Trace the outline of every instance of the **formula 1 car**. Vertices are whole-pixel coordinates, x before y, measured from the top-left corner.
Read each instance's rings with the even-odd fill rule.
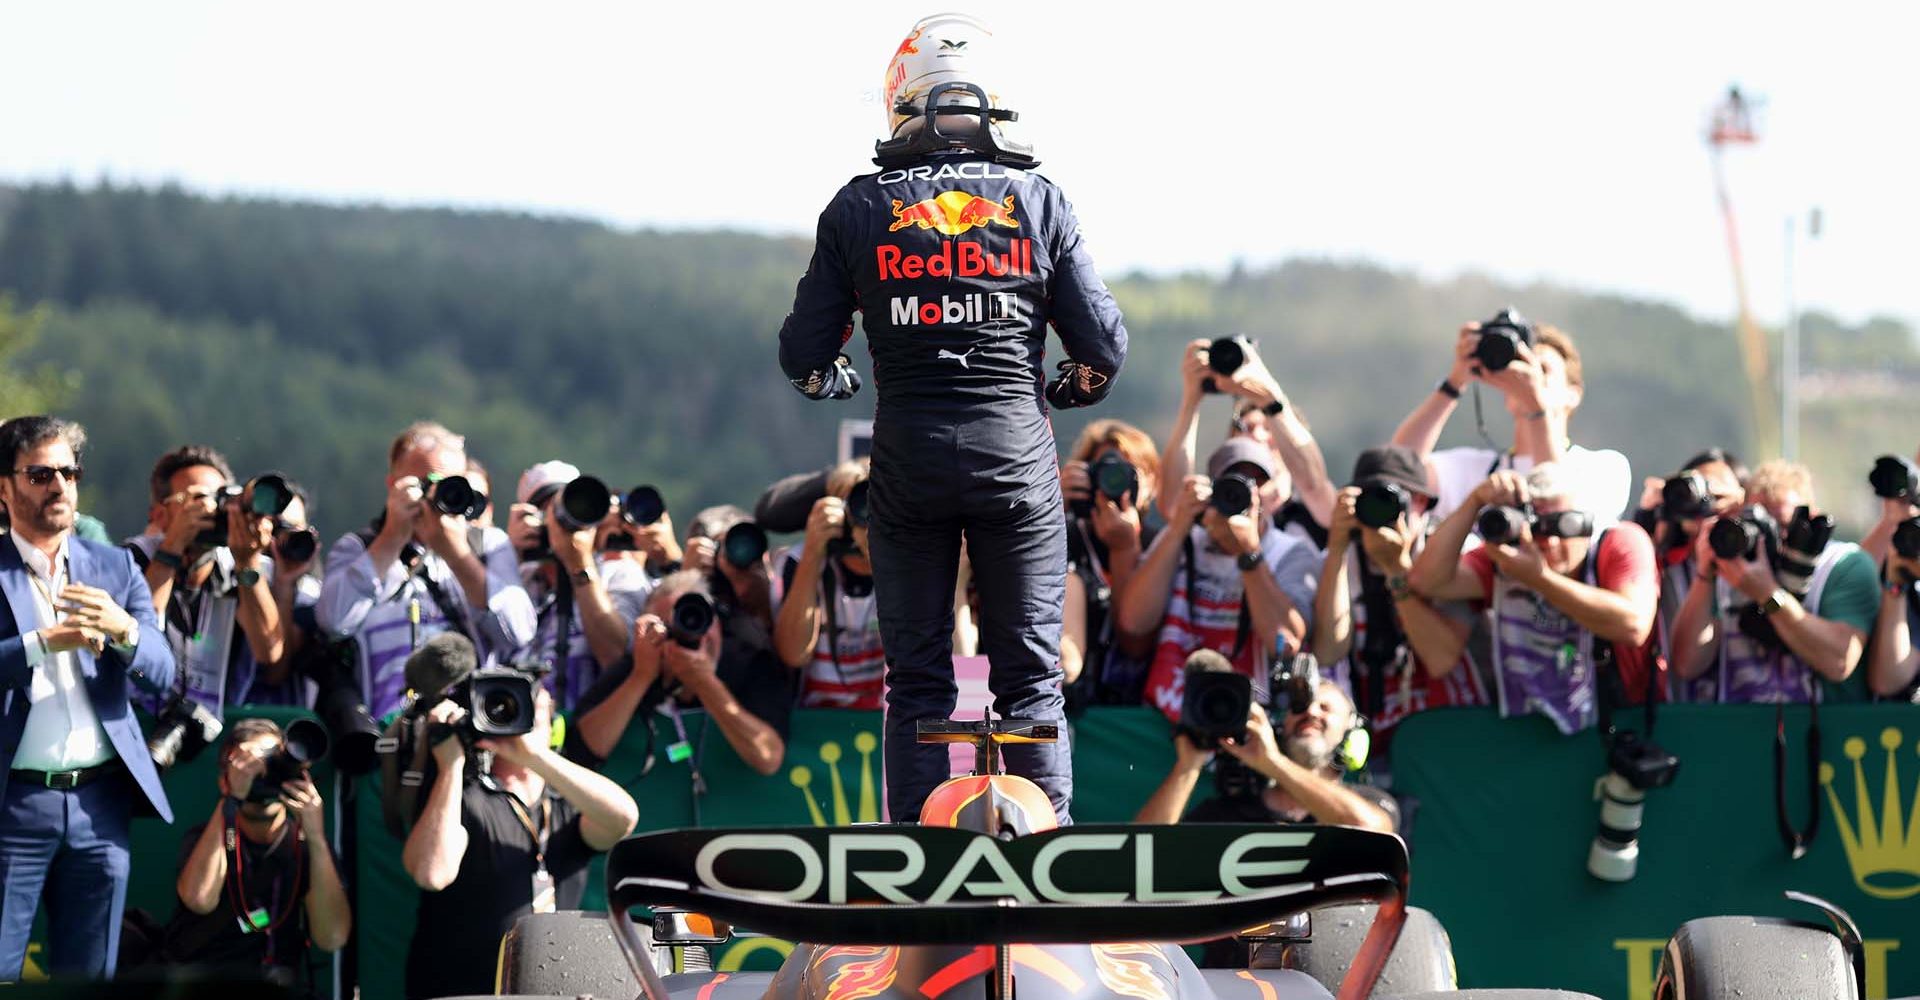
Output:
[[[1455,990],[1450,944],[1432,915],[1407,907],[1408,855],[1399,837],[1344,827],[1249,825],[1084,825],[1055,830],[1051,805],[1034,784],[998,771],[1000,744],[1055,738],[1050,724],[994,720],[922,724],[922,741],[976,743],[975,773],[947,781],[929,798],[918,826],[696,829],[639,834],[617,845],[606,860],[610,914],[527,917],[502,944],[499,988],[502,994],[688,1000],[1316,1000],[1399,997],[1403,1000],[1580,1000],[1585,994],[1535,990]],[[1662,957],[1659,998],[1864,997],[1860,942],[1839,916],[1840,934],[1792,922],[1723,917],[1689,922]],[[734,924],[799,943],[775,973],[688,971],[695,963],[663,962],[662,945],[685,951],[726,941]],[[1232,938],[1250,942],[1250,959],[1238,968],[1200,968],[1181,945]],[[628,975],[612,971],[606,931],[609,922]],[[636,909],[653,913],[649,925],[635,922]]]

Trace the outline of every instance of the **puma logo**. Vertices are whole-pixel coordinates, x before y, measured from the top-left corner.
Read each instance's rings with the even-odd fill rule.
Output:
[[[947,350],[943,349],[938,350],[937,359],[948,359],[959,361],[963,368],[971,369],[967,358],[976,348],[970,348],[966,352],[957,354]]]

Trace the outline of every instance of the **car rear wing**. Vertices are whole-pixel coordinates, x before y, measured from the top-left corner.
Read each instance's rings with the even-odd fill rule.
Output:
[[[1391,951],[1403,919],[1409,865],[1404,843],[1396,836],[1346,827],[1192,824],[1173,826],[1099,825],[1076,826],[1004,841],[966,830],[909,826],[668,830],[630,838],[615,846],[606,863],[610,911],[617,925],[631,927],[630,910],[672,905],[795,941],[865,945],[1153,942],[1185,943],[1218,938],[1309,908],[1338,902],[1379,901],[1383,906],[1340,995],[1366,996]]]

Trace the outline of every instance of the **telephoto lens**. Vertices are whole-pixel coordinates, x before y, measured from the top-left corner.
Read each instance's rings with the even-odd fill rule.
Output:
[[[1587,868],[1592,877],[1611,882],[1626,882],[1636,876],[1639,851],[1637,840],[1642,823],[1646,791],[1671,785],[1679,768],[1680,759],[1634,731],[1620,731],[1610,738],[1608,749],[1608,773],[1601,782],[1601,808],[1596,835],[1590,846]]]
[[[318,533],[310,527],[289,529],[282,534],[277,543],[277,554],[284,563],[295,565],[305,563],[313,559],[317,553],[320,541]]]
[[[1214,339],[1208,346],[1208,367],[1220,377],[1229,378],[1242,367],[1253,350],[1253,342],[1243,334]],[[1217,378],[1207,376],[1202,383],[1203,392],[1211,393],[1225,392]]]
[[[1904,458],[1893,455],[1885,455],[1877,458],[1868,478],[1875,495],[1880,498],[1889,499],[1913,498],[1920,493],[1920,469]]]
[[[867,527],[871,521],[870,480],[862,479],[851,487],[846,502],[847,523],[857,527]]]
[[[1117,453],[1108,452],[1090,466],[1090,477],[1095,489],[1110,500],[1117,502],[1127,496],[1137,496],[1138,482],[1137,471],[1133,465]]]
[[[1520,345],[1532,346],[1536,341],[1535,327],[1514,309],[1507,308],[1480,324],[1479,332],[1480,338],[1474,350],[1474,356],[1484,370],[1491,371],[1503,371],[1518,357]]]
[[[1476,529],[1486,543],[1492,545],[1515,543],[1521,538],[1531,520],[1530,511],[1519,507],[1505,506],[1495,506],[1484,509],[1476,520]]]
[[[1360,524],[1368,528],[1381,529],[1393,526],[1411,510],[1411,497],[1407,491],[1395,483],[1380,481],[1363,484],[1355,501],[1355,515]]]
[[[741,521],[730,527],[723,537],[721,548],[723,556],[730,565],[740,569],[751,567],[759,561],[769,548],[769,539],[766,531],[753,521]]]
[[[432,508],[443,515],[471,520],[480,516],[488,505],[488,497],[476,489],[465,476],[452,475],[433,482],[427,494],[427,498]]]
[[[1579,538],[1592,536],[1594,528],[1592,515],[1584,511],[1569,510],[1543,514],[1534,514],[1533,531],[1537,537]]]
[[[636,527],[644,527],[658,522],[666,513],[666,507],[659,491],[651,485],[641,485],[635,487],[626,494],[622,502],[622,517],[629,524]]]
[[[1251,507],[1258,487],[1250,477],[1235,473],[1229,473],[1214,481],[1209,503],[1214,510],[1223,516],[1230,517],[1247,512]]]
[[[1716,521],[1710,529],[1708,539],[1710,547],[1716,556],[1723,559],[1757,558],[1762,538],[1760,527],[1754,520],[1741,516],[1730,516]]]
[[[256,477],[248,484],[245,492],[248,510],[254,515],[262,517],[277,517],[283,514],[295,497],[287,479],[276,473],[267,473]]]
[[[1904,559],[1920,559],[1920,517],[1914,517],[1901,522],[1894,530],[1891,541],[1894,551]]]
[[[186,697],[184,693],[175,695],[159,712],[148,745],[149,754],[158,770],[164,772],[176,764],[190,761],[218,739],[223,729],[222,719],[205,706]]]
[[[713,624],[717,616],[717,609],[710,599],[698,592],[690,592],[679,597],[672,606],[666,626],[670,637],[683,648],[698,649],[704,636]]]
[[[555,518],[561,528],[569,534],[596,526],[606,519],[612,508],[612,494],[603,481],[591,476],[580,476],[568,482],[561,490],[559,501],[555,508]]]

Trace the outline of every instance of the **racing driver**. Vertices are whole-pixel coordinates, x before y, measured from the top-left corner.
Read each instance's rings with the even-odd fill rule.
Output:
[[[1065,527],[1054,442],[1045,406],[1082,407],[1103,399],[1126,357],[1127,335],[1111,294],[1097,275],[1068,202],[1054,185],[1036,173],[1031,147],[1009,137],[1016,115],[985,89],[982,56],[993,38],[980,22],[964,15],[935,15],[916,24],[888,64],[883,95],[890,137],[876,144],[878,171],[849,181],[821,214],[813,257],[780,334],[780,363],[794,387],[812,399],[849,398],[861,383],[841,350],[852,334],[851,315],[861,312],[879,389],[871,456],[869,541],[882,642],[889,662],[885,754],[888,807],[894,821],[912,821],[930,791],[949,775],[947,745],[916,743],[916,723],[950,718],[958,696],[952,670],[953,595],[963,535],[981,598],[981,638],[998,716],[1064,722],[1058,655],[1066,565]],[[1070,754],[1063,723],[1060,742],[1007,747],[1007,767],[1045,790],[1062,824],[1070,822]],[[1048,323],[1060,333],[1068,358],[1047,383],[1043,361]]]

